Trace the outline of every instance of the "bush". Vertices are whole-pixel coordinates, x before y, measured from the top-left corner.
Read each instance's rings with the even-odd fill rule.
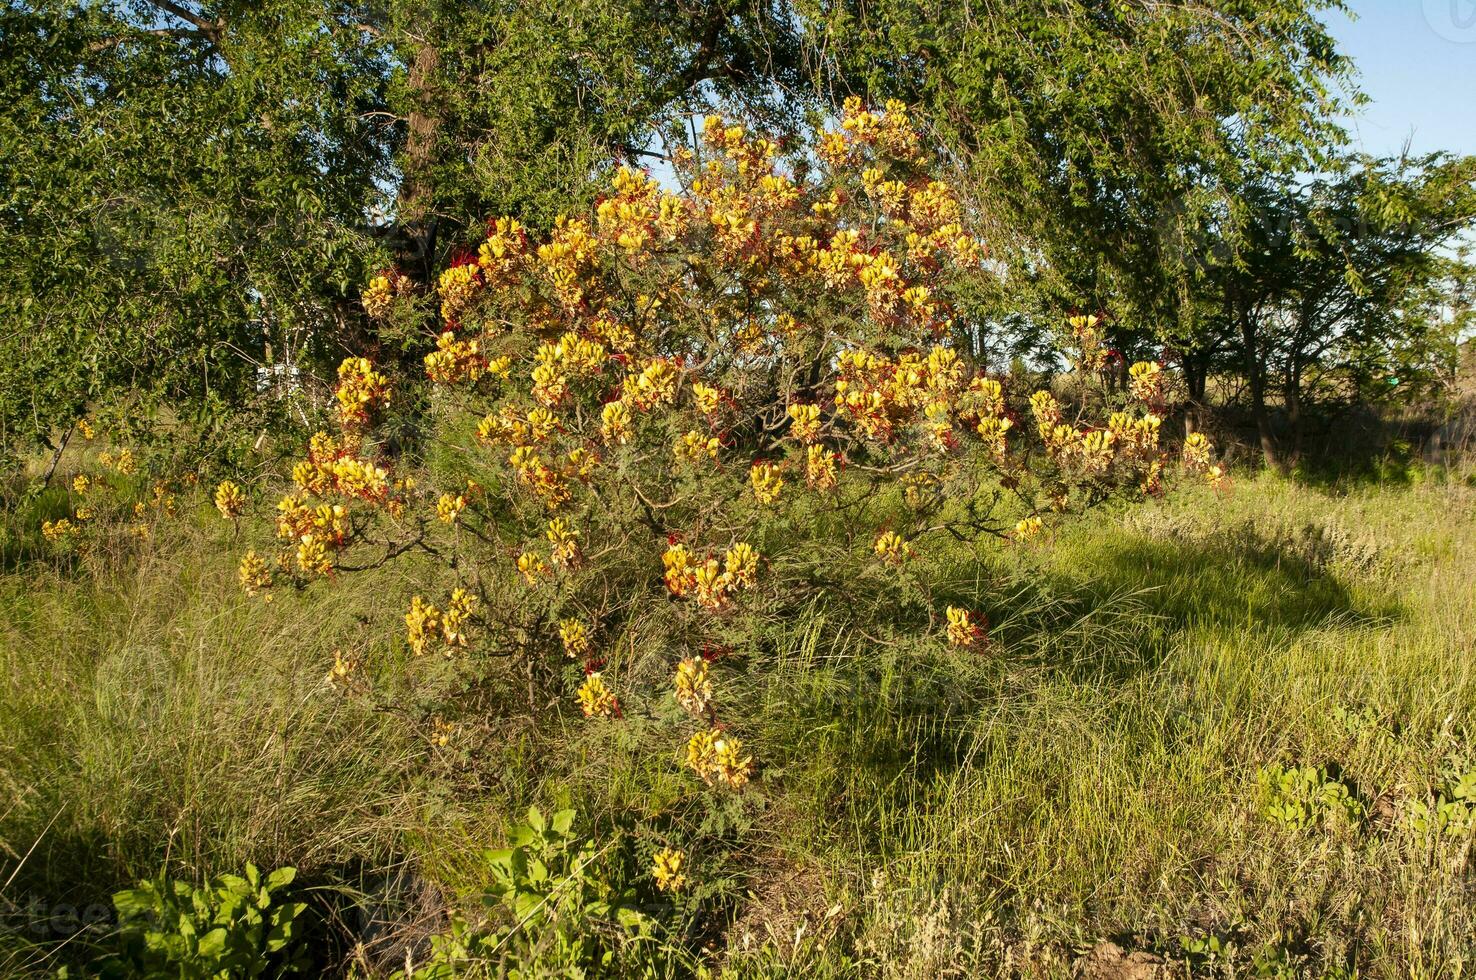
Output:
[[[279,976],[302,971],[307,963],[306,949],[297,941],[298,918],[306,907],[302,902],[283,902],[282,894],[296,877],[294,868],[280,868],[263,879],[255,865],[247,864],[244,876],[222,875],[211,887],[199,888],[163,876],[113,896],[119,919],[119,951],[97,964],[101,977],[172,977],[190,980]]]
[[[818,134],[813,146],[784,158],[776,144],[710,117],[701,144],[677,159],[677,192],[625,167],[591,217],[560,218],[548,239],[537,243],[510,217],[491,222],[485,241],[443,273],[434,303],[392,272],[373,280],[363,298],[368,312],[403,325],[420,319],[436,347],[425,358],[438,449],[429,479],[399,467],[378,424],[396,396],[393,380],[367,358],[346,359],[338,375],[339,432],[317,434],[293,474],[296,488],[278,503],[276,555],[244,554],[239,573],[247,592],[264,595],[418,555],[438,570],[405,614],[408,666],[391,688],[376,688],[365,650],[342,651],[331,675],[339,687],[418,717],[436,747],[456,752],[461,720],[524,709],[539,718],[561,703],[604,726],[638,718],[674,749],[716,811],[759,776],[760,764],[722,710],[726,682],[795,620],[823,613],[833,628],[891,631],[964,655],[984,650],[987,625],[976,607],[953,602],[912,560],[940,539],[1031,545],[1056,513],[1093,506],[1121,494],[1160,494],[1176,460],[1158,441],[1171,381],[1157,362],[1118,370],[1096,315],[1070,319],[1075,371],[1052,390],[1025,391],[988,360],[990,327],[970,313],[995,282],[964,206],[937,173],[902,106],[873,113],[849,102],[840,130]],[[1180,455],[1185,468],[1217,485],[1224,479],[1203,436],[1190,437]],[[243,503],[228,486],[217,504],[233,520]]]

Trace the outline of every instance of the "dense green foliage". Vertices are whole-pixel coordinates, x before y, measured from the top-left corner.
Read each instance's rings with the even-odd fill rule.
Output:
[[[419,283],[477,238],[486,215],[512,214],[534,229],[549,227],[558,210],[587,204],[615,161],[660,162],[690,139],[691,118],[714,107],[783,132],[809,112],[834,113],[845,95],[910,102],[954,164],[995,257],[1011,272],[1009,293],[981,298],[975,315],[1001,321],[997,357],[1050,348],[1050,323],[1061,308],[1107,309],[1117,318],[1111,342],[1137,358],[1166,338],[1208,364],[1206,311],[1222,308],[1202,271],[1204,250],[1240,251],[1257,232],[1260,186],[1288,187],[1299,172],[1339,172],[1340,110],[1357,100],[1322,18],[1344,15],[1341,4],[1294,0],[1164,5],[1133,0],[1061,0],[996,4],[783,2],[482,4],[119,0],[9,0],[0,11],[0,148],[10,165],[0,180],[0,317],[0,441],[9,446],[51,442],[88,407],[160,405],[197,423],[217,421],[257,402],[251,423],[310,412],[327,364],[382,339],[397,353],[406,339],[366,320],[354,299],[357,284],[391,265]],[[1253,357],[1216,359],[1216,369],[1254,371]]]

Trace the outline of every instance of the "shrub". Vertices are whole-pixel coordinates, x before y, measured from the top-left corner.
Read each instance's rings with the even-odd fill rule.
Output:
[[[477,923],[457,915],[448,931],[432,938],[432,957],[400,976],[435,980],[464,975],[475,969],[506,977],[651,975],[640,968],[657,950],[652,919],[643,911],[634,890],[616,886],[609,843],[601,847],[574,834],[574,810],[560,810],[547,818],[535,808],[529,811],[526,824],[513,829],[510,847],[484,855],[494,882],[482,897],[491,919]]]
[[[281,868],[263,878],[255,866],[247,864],[244,877],[224,874],[206,889],[163,876],[114,895],[114,904],[119,916],[119,951],[98,963],[98,974],[104,977],[168,976],[191,980],[280,976],[306,969],[306,950],[298,941],[297,924],[305,903],[283,901],[283,893],[295,878],[294,868]]]
[[[339,431],[315,435],[277,512],[278,552],[242,556],[240,575],[247,592],[265,595],[418,554],[440,570],[404,612],[412,678],[433,744],[454,748],[458,715],[485,714],[519,696],[536,717],[553,701],[605,725],[636,714],[653,720],[691,773],[693,791],[718,796],[744,791],[760,766],[724,710],[724,680],[786,622],[825,609],[831,622],[926,634],[954,651],[985,651],[987,625],[975,608],[942,601],[915,561],[942,539],[1031,545],[1055,514],[1127,494],[1160,494],[1175,463],[1217,485],[1224,478],[1203,435],[1191,436],[1176,458],[1159,441],[1171,380],[1156,362],[1118,370],[1098,316],[1073,316],[1067,337],[1076,370],[1054,389],[1026,390],[989,359],[991,326],[972,315],[979,294],[998,285],[963,204],[938,173],[901,105],[877,113],[848,102],[841,125],[795,153],[710,117],[699,144],[677,155],[677,191],[624,167],[592,215],[561,218],[541,242],[508,217],[491,222],[485,240],[444,272],[433,300],[392,272],[374,280],[363,298],[367,311],[403,323],[423,317],[435,346],[425,357],[440,448],[430,478],[396,467],[377,424],[396,396],[393,379],[365,358],[346,359],[338,375]],[[370,692],[363,654],[341,654],[331,676],[345,691]]]

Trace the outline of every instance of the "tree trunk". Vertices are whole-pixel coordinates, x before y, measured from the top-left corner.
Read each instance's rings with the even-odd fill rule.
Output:
[[[1188,393],[1188,404],[1185,416],[1185,433],[1186,437],[1203,427],[1201,415],[1205,407],[1208,367],[1208,356],[1203,353],[1184,353],[1180,359]]]
[[[1284,398],[1287,414],[1290,448],[1288,452],[1287,466],[1294,466],[1299,461],[1303,442],[1303,421],[1302,402],[1300,394],[1300,366],[1295,363],[1289,366],[1283,389]]]
[[[434,183],[431,175],[441,121],[435,110],[435,77],[439,64],[439,52],[429,40],[417,43],[407,79],[411,103],[408,118],[408,130],[401,162],[402,177],[396,207],[397,226],[394,246],[399,270],[421,284],[430,283],[435,258]]]
[[[1252,415],[1255,423],[1265,465],[1281,473],[1286,471],[1284,463],[1280,457],[1265,401],[1266,386],[1265,367],[1262,353],[1259,348],[1256,326],[1250,311],[1242,307],[1237,310],[1246,361],[1247,378],[1250,390]]]

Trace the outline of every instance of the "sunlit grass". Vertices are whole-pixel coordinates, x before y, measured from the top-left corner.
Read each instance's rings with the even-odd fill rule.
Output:
[[[709,873],[726,881],[703,937],[737,976],[1066,974],[1078,951],[1106,937],[1171,956],[1192,938],[1223,937],[1243,965],[1270,950],[1313,976],[1356,965],[1368,976],[1468,975],[1475,924],[1465,842],[1432,843],[1409,834],[1399,815],[1451,766],[1476,765],[1468,740],[1476,689],[1470,646],[1476,631],[1476,493],[1453,482],[1330,493],[1264,477],[1243,480],[1228,500],[1200,494],[1071,520],[1038,548],[930,555],[935,594],[987,613],[993,641],[981,654],[916,643],[879,606],[865,623],[845,600],[772,629],[729,677],[730,721],[763,762],[738,855],[712,856]],[[332,589],[249,603],[235,586],[232,530],[201,515],[185,514],[133,554],[74,568],[27,561],[0,578],[0,848],[0,897],[17,928],[0,949],[9,973],[40,962],[63,936],[33,928],[37,900],[83,906],[161,867],[196,881],[251,861],[301,868],[305,880],[366,889],[380,868],[410,868],[448,903],[480,885],[478,856],[530,802],[573,801],[594,824],[695,822],[675,755],[640,722],[533,724],[526,703],[490,704],[484,742],[467,762],[439,760],[411,717],[373,710],[333,692],[323,678],[341,643],[383,651],[382,682],[392,685],[404,572],[350,577]],[[1363,829],[1292,832],[1259,817],[1254,774],[1273,762],[1335,766],[1375,813]]]

